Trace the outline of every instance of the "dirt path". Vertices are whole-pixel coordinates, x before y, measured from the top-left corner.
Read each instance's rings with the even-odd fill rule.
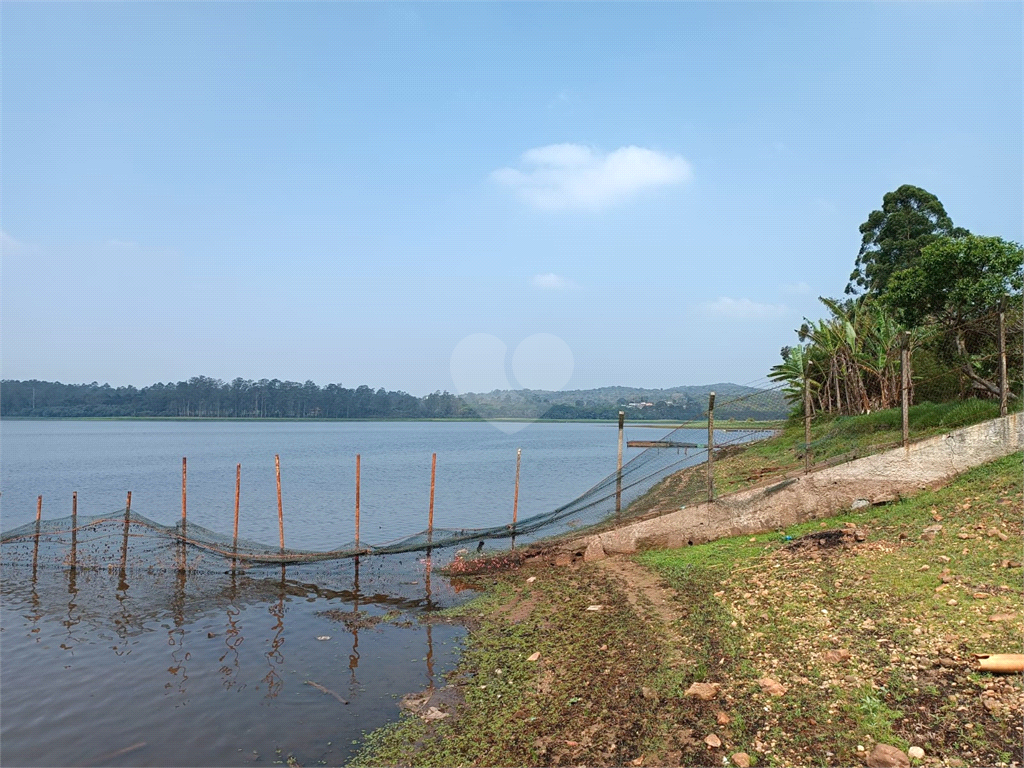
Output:
[[[598,562],[596,566],[616,579],[630,605],[641,620],[645,621],[665,641],[666,663],[672,669],[688,662],[680,651],[684,641],[677,629],[678,622],[683,618],[676,600],[676,592],[667,586],[655,573],[626,557],[613,557]]]

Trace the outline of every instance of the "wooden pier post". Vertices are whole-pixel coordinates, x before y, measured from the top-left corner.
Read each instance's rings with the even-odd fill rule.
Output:
[[[709,395],[708,426],[707,449],[708,449],[707,470],[708,502],[714,502],[714,475],[713,471],[714,437],[714,414],[713,416],[715,398],[715,394],[712,390]]]
[[[361,490],[360,486],[361,482],[360,474],[361,466],[361,458],[360,454],[356,454],[355,475],[355,548],[358,552],[359,548],[360,530],[360,496]]]
[[[624,419],[625,415],[624,411],[618,411],[618,445],[617,468],[616,491],[616,513],[621,512],[622,473],[623,459]]]
[[[277,493],[279,520],[279,528],[280,546],[283,551],[284,547],[283,507],[282,500],[280,462],[279,455],[275,455],[275,463],[277,487]]]
[[[43,496],[39,494],[37,501],[37,507],[36,522],[38,523],[41,519],[41,513]]]

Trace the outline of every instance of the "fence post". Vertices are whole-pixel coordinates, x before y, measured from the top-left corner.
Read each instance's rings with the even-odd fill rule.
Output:
[[[74,575],[74,570],[77,564],[77,491],[74,491],[72,497],[72,519],[71,542],[71,560],[70,564],[72,571],[72,578]]]
[[[910,336],[909,332],[904,332],[901,341],[901,361],[902,395],[902,436],[904,449],[909,447],[909,393],[911,376],[910,365]]]
[[[429,502],[428,517],[428,545],[433,542],[432,541],[434,502],[435,490],[436,462],[436,452],[432,454],[431,477]],[[427,554],[428,559],[431,551],[428,546]]]
[[[183,536],[184,534],[184,528],[186,520],[187,498],[187,460],[185,456],[182,459],[182,516]]]
[[[708,424],[707,451],[708,449],[707,469],[708,503],[714,502],[714,477],[713,466],[714,436],[713,432],[714,426],[714,417],[713,413],[715,398],[715,394],[712,390],[709,395]]]
[[[518,497],[519,493],[520,470],[521,462],[521,455],[522,449],[518,447],[517,454],[515,485],[514,496],[513,515],[512,526],[514,531],[517,520]]]
[[[283,511],[281,485],[280,462],[279,455],[275,455],[275,463],[277,486],[277,494],[279,518],[279,529],[280,547],[284,551],[284,540]]]
[[[240,494],[240,462],[236,466],[236,485],[234,513],[234,522],[233,547],[237,549],[238,530],[239,518]]]
[[[1005,311],[1006,299],[1004,295],[1000,302],[999,313],[998,317],[999,323],[999,344],[1000,366],[1000,416],[1004,418],[1007,414],[1008,394],[1008,384],[1006,350]]]
[[[360,472],[361,458],[360,454],[356,454],[355,473],[355,548],[358,553],[359,547],[360,517]]]
[[[805,444],[804,455],[805,473],[809,473],[811,464],[811,401],[809,383],[809,363],[805,363],[804,380],[804,430]]]
[[[624,411],[618,411],[618,444],[617,467],[616,492],[616,512],[621,512],[622,473],[623,459],[623,449],[624,419],[625,415]]]

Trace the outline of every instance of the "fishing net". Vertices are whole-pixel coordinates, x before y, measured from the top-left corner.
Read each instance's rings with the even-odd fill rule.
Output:
[[[139,568],[170,572],[186,569],[224,570],[226,560],[242,567],[326,563],[360,556],[426,552],[437,561],[452,557],[461,546],[470,549],[482,548],[485,542],[518,545],[580,534],[582,530],[660,513],[707,497],[707,473],[699,470],[708,460],[707,431],[684,425],[655,440],[635,442],[651,445],[583,494],[556,509],[508,524],[482,528],[432,528],[389,542],[342,541],[326,551],[277,547],[258,541],[226,535],[191,522],[164,525],[128,507],[93,516],[79,515],[28,523],[0,534],[0,555],[4,563],[26,563],[128,571]],[[719,403],[715,414],[780,411],[782,399],[778,389],[753,389]],[[745,427],[743,421],[716,422],[714,448],[716,457],[739,444],[767,437],[771,432]],[[653,490],[670,478],[676,478],[673,493],[651,495]]]

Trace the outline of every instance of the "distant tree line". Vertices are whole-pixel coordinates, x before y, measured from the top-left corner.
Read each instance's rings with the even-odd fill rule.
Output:
[[[547,396],[530,394],[525,405],[509,402],[470,403],[448,391],[436,391],[423,397],[362,385],[353,389],[334,383],[321,387],[309,379],[304,383],[263,379],[256,381],[239,378],[229,381],[199,376],[175,383],[158,383],[138,389],[133,386],[113,387],[108,384],[71,384],[34,380],[3,380],[0,384],[0,417],[117,417],[358,419],[529,418],[535,416],[550,420],[616,420],[618,411],[626,409],[629,421],[702,419],[706,414],[706,402],[689,397],[680,401],[663,401],[644,408],[626,408],[624,399],[606,402],[576,400],[575,405],[548,402]],[[777,393],[768,392],[762,397],[747,398],[716,408],[716,417],[738,419],[774,419],[785,415],[785,407]]]
[[[312,381],[298,382],[262,379],[258,381],[237,378],[229,382],[202,376],[175,383],[157,383],[140,389],[132,386],[112,387],[108,384],[63,384],[59,382],[5,380],[0,383],[0,416],[71,417],[140,417],[368,419],[446,418],[473,415],[456,395],[439,391],[420,398],[401,391],[374,390],[365,385],[352,389],[335,383],[321,387]]]

